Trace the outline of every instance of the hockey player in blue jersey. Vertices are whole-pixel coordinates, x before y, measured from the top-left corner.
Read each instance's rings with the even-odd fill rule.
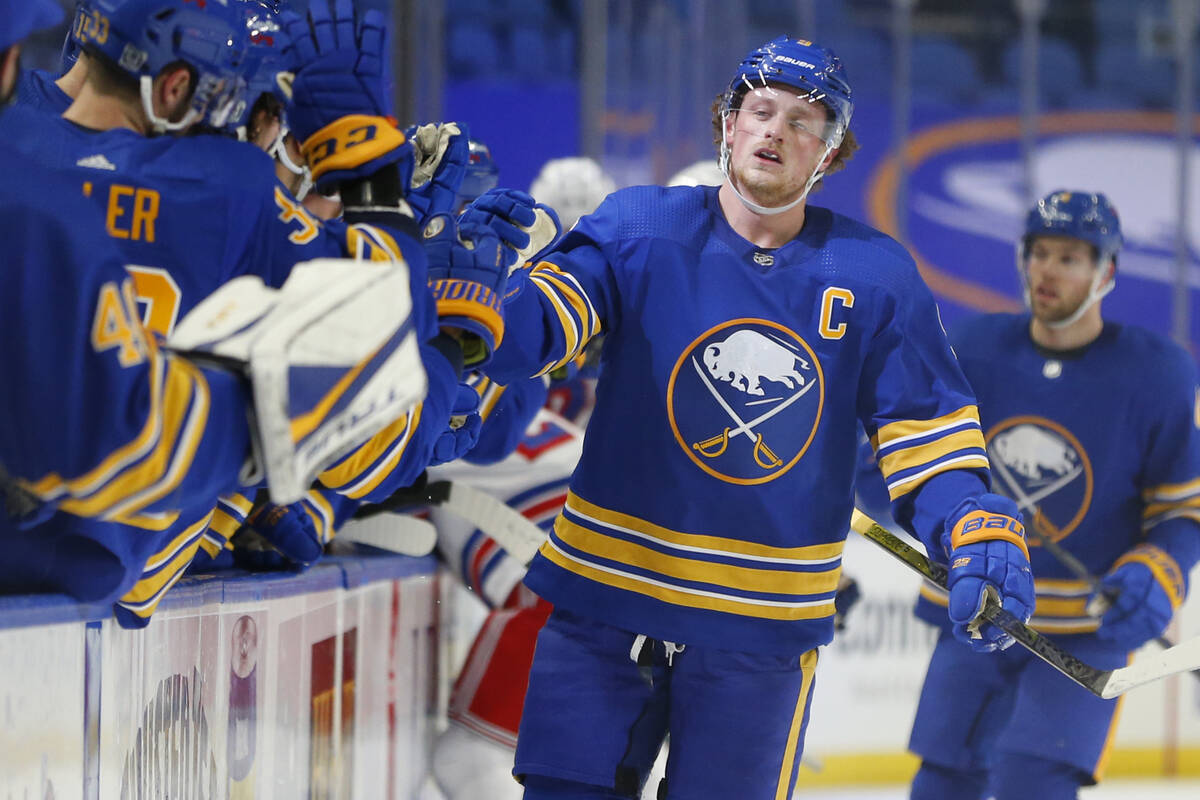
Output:
[[[251,457],[252,420],[259,425],[257,440],[267,444],[281,420],[246,412],[253,395],[234,371],[207,368],[164,350],[141,326],[131,278],[104,227],[103,216],[82,191],[91,176],[85,171],[47,169],[9,151],[6,142],[0,149],[6,179],[0,187],[0,236],[6,244],[2,262],[8,288],[0,314],[4,384],[0,461],[6,498],[0,521],[0,577],[6,591],[60,591],[84,600],[102,600],[127,579],[130,553],[155,536],[188,506],[238,486],[245,467],[262,461]],[[46,0],[0,0],[0,107],[10,99],[15,75],[15,38],[54,21],[59,11]],[[270,296],[272,307],[257,319],[246,315],[243,341],[253,341],[255,332],[276,330],[299,296],[287,286]],[[76,515],[123,520],[100,535],[64,527],[27,527],[57,507]],[[323,369],[320,375],[298,364],[289,371],[288,387],[301,402],[338,371]],[[324,409],[304,421],[315,435],[338,433],[323,426],[326,420],[337,422],[337,410]],[[306,319],[319,330],[335,307],[316,308],[311,297],[305,301]],[[404,289],[403,279],[385,284],[362,272],[371,282],[352,281],[376,291],[385,286]],[[250,350],[248,364],[279,371],[280,365]],[[373,351],[375,337],[388,335],[386,316],[375,316],[382,328],[364,343]],[[283,447],[312,446],[310,436],[294,442],[289,438]],[[243,361],[226,350],[228,369]],[[376,372],[371,365],[351,363],[357,372]],[[392,388],[419,387],[408,377]],[[344,396],[348,401],[361,390],[353,386]],[[333,319],[334,327],[345,331],[345,320]],[[268,465],[268,482],[277,473]]]
[[[1068,650],[1102,670],[1124,666],[1132,652],[1163,632],[1187,594],[1189,572],[1200,558],[1200,446],[1196,428],[1196,374],[1191,358],[1178,346],[1144,329],[1103,320],[1099,300],[1113,289],[1122,236],[1116,212],[1103,194],[1056,190],[1030,210],[1017,254],[1029,312],[980,316],[955,327],[950,337],[961,364],[977,395],[997,489],[1015,500],[1027,519],[1038,600],[1030,625],[1061,640]],[[1017,649],[983,660],[943,633],[931,660],[909,747],[923,760],[912,787],[913,800],[1025,800],[1074,800],[1080,787],[1100,780],[1113,743],[1119,700],[1100,700]],[[1099,605],[1092,585],[1039,544],[1049,539],[1101,579]],[[938,624],[944,615],[945,594],[925,584],[917,615]]]
[[[898,519],[920,537],[931,555],[950,566],[950,617],[958,634],[983,651],[1009,644],[1002,633],[976,619],[989,596],[1024,619],[1032,607],[1032,581],[1019,511],[1011,500],[988,493],[988,465],[973,396],[938,325],[935,303],[905,249],[878,231],[806,202],[812,186],[843,163],[854,143],[847,130],[853,106],[844,68],[834,54],[807,41],[781,37],[751,52],[738,68],[713,117],[727,180],[719,187],[634,187],[616,192],[561,239],[546,257],[511,275],[505,308],[506,336],[485,372],[501,383],[554,369],[579,355],[593,337],[604,333],[597,401],[564,510],[526,576],[526,584],[556,606],[538,641],[521,725],[514,773],[523,777],[527,799],[635,797],[665,734],[671,735],[664,797],[758,799],[789,797],[796,782],[819,648],[833,637],[836,590],[852,506],[857,419],[871,435]],[[475,206],[463,216],[503,227],[505,214]]]
[[[218,128],[236,104],[244,25],[240,7],[210,5],[201,10],[179,0],[93,0],[93,11],[102,15],[104,36],[92,36],[85,45],[92,60],[85,86],[62,120],[17,107],[1,123],[27,156],[96,170],[84,187],[105,211],[105,230],[137,268],[130,268],[151,331],[165,335],[184,312],[233,274],[257,274],[269,285],[279,285],[295,262],[326,254],[407,262],[412,282],[415,319],[431,393],[422,404],[322,473],[324,483],[355,498],[384,497],[419,474],[441,444],[458,394],[456,360],[462,359],[460,346],[452,339],[439,343],[433,300],[425,289],[424,254],[401,214],[404,181],[398,172],[411,168],[411,154],[400,134],[379,136],[360,161],[343,157],[324,163],[324,176],[332,183],[343,182],[354,199],[348,219],[385,225],[319,224],[275,182],[270,160],[254,149],[220,137],[143,137],[142,132],[182,130],[202,118]],[[340,41],[327,35],[354,16],[342,2],[336,10],[348,16],[332,18],[328,7],[314,9],[315,26],[299,32],[304,49],[292,119],[302,138],[310,137],[357,109],[368,111],[380,102],[369,52],[359,60],[361,73],[345,72],[346,54],[358,59],[363,40],[376,49],[382,46],[378,19]],[[212,502],[175,523],[183,532],[163,537],[170,550],[149,559],[171,568],[130,599],[135,616],[145,621],[163,591],[187,564],[186,548],[194,549]],[[502,324],[493,308],[463,300],[454,309],[459,320],[483,319],[476,331],[498,339]],[[336,101],[331,109],[319,106],[311,86],[350,83],[327,98]],[[143,57],[116,61],[132,45]],[[177,67],[181,55],[193,61],[190,69]]]

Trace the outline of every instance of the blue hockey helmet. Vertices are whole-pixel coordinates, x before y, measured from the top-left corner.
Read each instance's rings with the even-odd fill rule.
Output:
[[[222,127],[245,91],[244,75],[247,37],[242,0],[87,0],[91,12],[78,19],[74,34],[83,48],[98,54],[140,82],[143,106],[156,131],[180,130],[203,118],[214,127]],[[183,120],[171,123],[154,114],[151,102],[152,79],[164,68],[176,62],[184,62],[194,71],[195,87],[189,111]]]
[[[91,14],[90,0],[76,0],[73,18],[64,40],[61,55],[61,72],[65,73],[72,68],[77,60],[83,44],[77,31],[82,30],[85,24],[84,20]]]
[[[821,138],[832,147],[839,146],[848,128],[853,109],[851,88],[841,61],[833,52],[802,39],[792,39],[785,35],[776,38],[750,52],[740,64],[723,97],[721,110],[724,115],[739,108],[746,92],[772,83],[785,85],[798,90],[801,97],[811,102],[822,102],[829,111],[829,122]]]
[[[1024,256],[1032,239],[1042,235],[1066,236],[1087,242],[1095,248],[1098,262],[1102,263],[1114,259],[1124,243],[1116,210],[1104,194],[1073,191],[1057,190],[1042,198],[1030,211],[1026,219],[1022,245]]]
[[[32,33],[56,24],[62,17],[62,8],[52,0],[0,0],[0,19],[4,19],[4,24],[0,26],[0,51],[5,50],[13,45],[21,42]]]
[[[469,153],[464,176],[457,193],[457,200],[460,206],[466,205],[478,197],[494,188],[498,185],[499,169],[492,156],[489,147],[481,141],[471,138],[469,142]]]
[[[1030,247],[1033,239],[1040,236],[1063,236],[1087,242],[1095,249],[1097,266],[1087,295],[1074,312],[1065,318],[1043,323],[1053,328],[1064,328],[1079,320],[1087,310],[1115,288],[1115,274],[1116,256],[1123,243],[1118,216],[1114,208],[1104,194],[1058,190],[1041,199],[1029,212],[1018,250],[1018,270],[1022,283],[1026,304],[1031,305],[1031,285],[1028,266]],[[1111,275],[1106,268],[1110,262],[1114,266]]]
[[[291,101],[290,77],[291,65],[288,56],[290,42],[277,14],[277,4],[263,0],[241,0],[247,35],[247,49],[242,73],[245,77],[246,89],[243,101],[239,102],[226,124],[226,129],[235,132],[247,125],[254,105],[263,94],[272,95],[283,107]]]

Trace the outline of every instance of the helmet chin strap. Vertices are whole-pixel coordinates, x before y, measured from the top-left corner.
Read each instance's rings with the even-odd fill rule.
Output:
[[[153,108],[153,78],[143,75],[140,79],[140,90],[142,106],[155,134],[159,134],[182,131],[199,119],[200,114],[194,107],[190,107],[188,111],[180,121],[172,122],[157,115]]]
[[[1105,276],[1106,270],[1098,267],[1096,273],[1093,277],[1088,293],[1073,313],[1064,319],[1051,322],[1042,322],[1046,327],[1057,330],[1066,328],[1078,321],[1086,313],[1089,308],[1109,294],[1115,287],[1115,269],[1112,277],[1107,283],[1101,284]],[[1020,271],[1022,279],[1024,299],[1027,307],[1032,309],[1032,292],[1027,269],[1024,263],[1024,256],[1021,256]]]
[[[728,117],[729,112],[725,110],[722,114],[722,140],[719,164],[721,170],[725,177],[725,181],[742,204],[751,212],[764,216],[774,216],[788,211],[795,207],[805,200],[814,185],[822,178],[824,173],[821,168],[829,154],[836,147],[827,141],[825,149],[814,171],[807,181],[802,192],[793,200],[781,206],[771,207],[763,206],[752,201],[743,195],[734,183],[730,175],[730,159],[731,153],[727,140],[726,128],[724,123]]]
[[[1043,323],[1048,327],[1054,329],[1062,329],[1068,327],[1080,319],[1091,306],[1098,302],[1115,288],[1115,273],[1112,279],[1102,286],[1101,282],[1104,278],[1104,271],[1098,269],[1096,274],[1093,278],[1088,294],[1073,313],[1065,319],[1052,322]]]

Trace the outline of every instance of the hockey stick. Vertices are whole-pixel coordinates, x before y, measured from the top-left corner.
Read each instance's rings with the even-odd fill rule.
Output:
[[[382,513],[421,506],[436,506],[462,518],[496,541],[506,552],[526,566],[532,560],[538,549],[546,541],[546,533],[522,514],[492,495],[462,483],[443,480],[426,483],[420,482],[395,494],[381,504],[364,506],[355,515],[356,520],[366,519]]]
[[[1170,675],[1200,668],[1200,636],[1150,656],[1144,656],[1128,666],[1111,670],[1102,670],[1084,663],[1036,631],[1030,628],[989,598],[981,616],[1013,637],[1021,645],[1078,685],[1105,699],[1114,698],[1135,687],[1159,680]],[[869,517],[855,509],[852,514],[851,525],[852,529],[884,548],[919,574],[944,589],[948,588],[948,570],[946,566],[932,562],[923,554],[881,526]]]
[[[418,557],[427,555],[435,549],[437,538],[436,528],[426,520],[400,513],[373,515],[366,518],[356,518],[349,520],[339,529],[335,541],[350,542],[365,545],[389,552]]]

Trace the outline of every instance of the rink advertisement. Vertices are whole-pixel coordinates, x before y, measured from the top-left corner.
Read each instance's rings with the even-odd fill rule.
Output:
[[[424,778],[438,695],[428,667],[435,663],[433,558],[333,558],[300,576],[291,573],[181,582],[144,631],[121,630],[100,608],[82,608],[58,599],[8,598],[0,604],[0,798],[52,800],[121,800],[148,797],[194,800],[414,797]],[[394,793],[387,795],[384,769],[393,774]],[[404,764],[387,764],[393,754],[404,758]]]

